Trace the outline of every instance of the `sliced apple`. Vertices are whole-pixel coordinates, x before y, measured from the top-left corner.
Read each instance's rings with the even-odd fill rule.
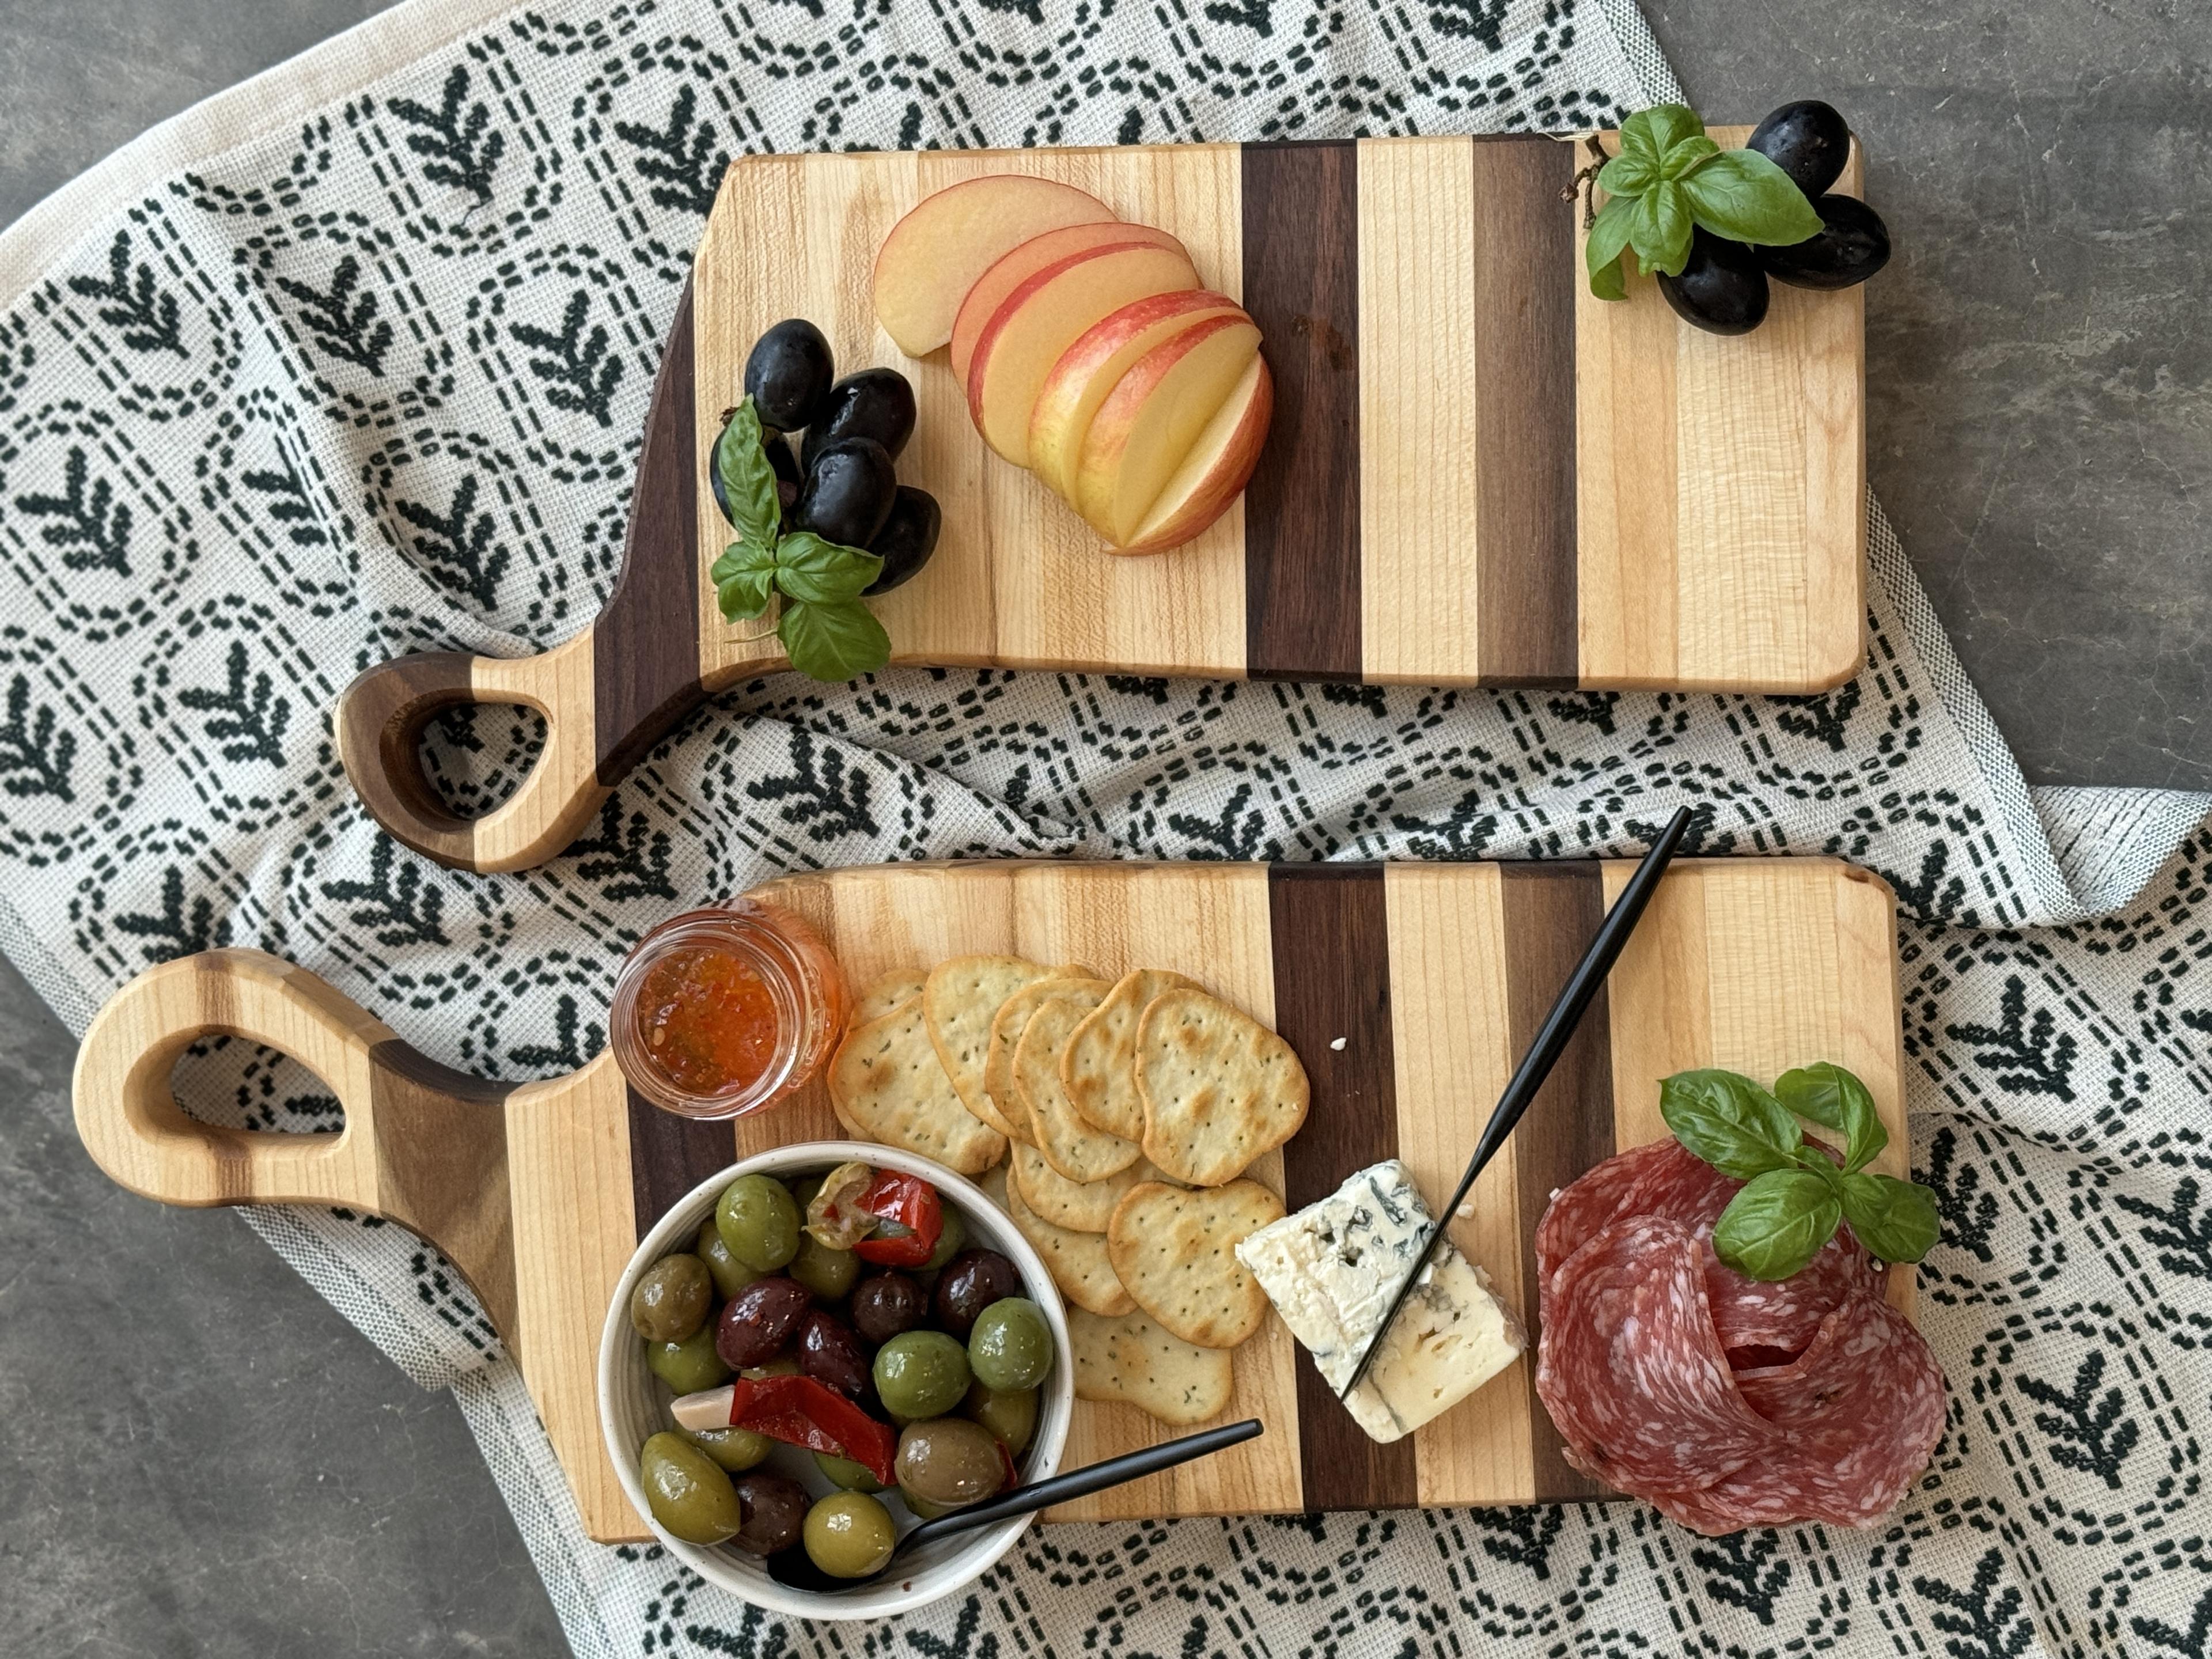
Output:
[[[1139,298],[1199,287],[1195,270],[1181,247],[1130,242],[1091,248],[1042,269],[1010,293],[977,341],[967,384],[970,416],[991,448],[1015,465],[1028,465],[1028,437],[1039,389],[1068,346],[1103,317]]]
[[[1148,241],[1180,249],[1182,245],[1170,234],[1149,226],[1113,222],[1074,224],[1042,234],[1006,252],[975,278],[960,303],[951,336],[951,365],[957,382],[964,387],[968,382],[975,343],[1005,300],[1024,282],[1042,270],[1085,249],[1126,241]]]
[[[1126,544],[1113,548],[1118,555],[1158,553],[1188,541],[1210,526],[1244,489],[1266,442],[1272,415],[1272,377],[1263,357],[1255,356],[1228,398],[1205,427],[1182,465],[1164,486],[1157,501]]]
[[[1072,499],[1078,510],[1109,542],[1127,548],[1214,416],[1246,374],[1260,347],[1260,330],[1247,319],[1221,316],[1176,334],[1133,363],[1097,408],[1079,454]]]
[[[1071,344],[1054,366],[1039,392],[1031,415],[1028,444],[1029,465],[1043,481],[1064,495],[1071,495],[1081,445],[1097,408],[1131,365],[1168,337],[1210,318],[1244,314],[1233,301],[1204,289],[1151,295],[1133,301],[1101,319]]]
[[[896,223],[878,251],[872,280],[874,307],[878,321],[902,352],[919,358],[948,343],[961,302],[977,278],[1006,252],[1040,234],[1073,224],[1113,222],[1113,212],[1089,193],[1053,180],[1020,174],[990,174],[963,181],[925,198]]]

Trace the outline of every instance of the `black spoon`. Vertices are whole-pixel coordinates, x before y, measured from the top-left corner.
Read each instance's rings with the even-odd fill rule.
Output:
[[[1264,1431],[1260,1419],[1247,1419],[1158,1444],[1036,1483],[918,1525],[900,1538],[883,1568],[867,1577],[846,1578],[830,1575],[816,1565],[802,1545],[795,1545],[766,1558],[770,1577],[787,1586],[821,1594],[836,1594],[872,1584],[893,1571],[902,1555],[923,1544],[1031,1513],[1178,1466],[1257,1437]]]

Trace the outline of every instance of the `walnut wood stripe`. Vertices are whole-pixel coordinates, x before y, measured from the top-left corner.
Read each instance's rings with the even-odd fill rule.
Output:
[[[1313,1091],[1308,1121],[1284,1149],[1285,1200],[1293,1211],[1329,1194],[1353,1171],[1397,1154],[1395,1070],[1389,995],[1389,954],[1383,868],[1379,865],[1279,865],[1271,867],[1269,890],[1277,1029],[1304,1060]],[[1302,1486],[1309,1510],[1407,1507],[1419,1501],[1414,1451],[1411,1439],[1382,1445],[1372,1441],[1336,1400],[1315,1366],[1302,1354],[1296,1363]]]
[[[1534,1393],[1533,1355],[1541,1329],[1534,1252],[1534,1226],[1553,1192],[1615,1152],[1607,994],[1601,988],[1554,1070],[1510,1139],[1523,1242],[1524,1316],[1531,1340],[1531,1360],[1524,1367],[1535,1498],[1562,1499],[1600,1495],[1608,1489],[1565,1464],[1556,1430]],[[1516,1063],[1525,1052],[1601,921],[1605,907],[1598,864],[1509,864],[1501,867],[1509,1030]]]
[[[1474,139],[1474,358],[1480,441],[1472,461],[1477,474],[1477,666],[1485,684],[1571,686],[1578,678],[1576,401],[1576,209],[1561,193],[1571,189],[1577,149],[1554,139],[1516,136]]]
[[[487,1080],[446,1066],[393,1037],[371,1047],[371,1104],[381,1208],[441,1250],[476,1292],[493,1327],[506,1337],[517,1330],[518,1290],[512,1230],[504,1103],[516,1085]]]
[[[705,696],[699,664],[697,506],[705,459],[694,416],[695,337],[691,284],[688,279],[678,301],[654,388],[631,499],[623,564],[616,589],[594,624],[593,707],[598,781],[611,787]]]
[[[634,1216],[636,1237],[641,1239],[669,1209],[696,1186],[736,1160],[736,1141],[731,1123],[687,1119],[662,1110],[633,1089],[626,1089]]]
[[[1257,678],[1302,676],[1357,680],[1361,674],[1358,462],[1358,176],[1354,143],[1334,141],[1245,145],[1241,160],[1243,240],[1242,302],[1261,328],[1275,387],[1275,412],[1268,441],[1244,496],[1247,674]]]

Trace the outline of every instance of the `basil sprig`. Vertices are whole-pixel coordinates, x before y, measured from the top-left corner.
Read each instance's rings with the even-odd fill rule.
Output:
[[[1869,1090],[1853,1073],[1828,1061],[1784,1073],[1770,1092],[1746,1076],[1717,1068],[1686,1072],[1662,1080],[1660,1110],[1669,1128],[1689,1152],[1745,1184],[1724,1210],[1713,1231],[1716,1253],[1727,1266],[1755,1280],[1780,1281],[1802,1270],[1845,1220],[1868,1250],[1887,1262],[1917,1262],[1936,1242],[1941,1224],[1933,1192],[1924,1186],[1866,1170],[1889,1139]],[[1844,1142],[1840,1166],[1825,1148],[1805,1141],[1799,1117],[1839,1133]]]
[[[710,568],[723,616],[733,622],[763,616],[773,599],[782,599],[776,633],[795,669],[818,680],[841,682],[883,668],[890,655],[888,635],[860,595],[881,574],[882,558],[866,551],[826,540],[811,532],[779,532],[781,509],[775,473],[765,453],[758,413],[749,396],[738,406],[714,453],[726,514],[739,535]]]
[[[1610,198],[1589,223],[1586,261],[1591,293],[1601,300],[1626,299],[1624,260],[1630,257],[1645,270],[1679,276],[1687,262],[1695,227],[1741,243],[1770,246],[1790,246],[1820,234],[1823,222],[1797,185],[1769,157],[1750,149],[1723,150],[1706,134],[1699,116],[1686,106],[1666,103],[1638,112],[1622,123],[1618,153],[1595,171],[1595,183]]]

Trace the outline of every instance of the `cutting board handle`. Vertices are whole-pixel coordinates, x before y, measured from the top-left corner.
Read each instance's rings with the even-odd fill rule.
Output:
[[[313,975],[258,951],[219,949],[166,963],[141,974],[106,1003],[85,1035],[74,1073],[75,1116],[81,1138],[97,1164],[120,1186],[166,1204],[191,1206],[301,1201],[380,1209],[373,1099],[377,1078],[399,1054],[422,1060],[381,1024]],[[344,1128],[335,1135],[257,1132],[208,1125],[185,1115],[174,1097],[170,1075],[178,1060],[194,1042],[224,1033],[272,1047],[307,1066],[334,1091],[348,1115]]]
[[[495,659],[454,652],[417,653],[374,665],[361,673],[339,697],[336,723],[342,763],[366,808],[397,841],[444,865],[489,872],[528,867],[553,856],[580,832],[611,792],[598,777],[594,703],[596,629],[591,627],[550,652],[520,659]],[[420,744],[429,721],[443,709],[466,703],[512,703],[536,708],[546,720],[546,747],[508,799],[480,818],[461,818],[446,805],[423,771]]]

